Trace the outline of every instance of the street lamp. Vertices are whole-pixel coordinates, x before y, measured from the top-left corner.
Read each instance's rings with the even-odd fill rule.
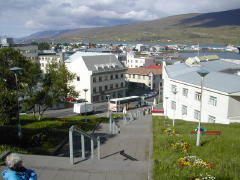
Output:
[[[169,97],[165,97],[166,101],[165,106],[165,113],[164,126],[165,128],[165,121],[167,117],[167,101]]]
[[[18,129],[18,136],[20,140],[22,137],[22,133],[20,120],[19,115],[19,91],[18,82],[17,73],[21,71],[23,69],[19,67],[13,67],[9,69],[14,72],[15,79],[16,83],[16,87],[17,103],[17,115],[18,127],[17,125]]]
[[[176,90],[174,91],[173,91],[175,98],[175,106],[174,111],[173,124],[173,128],[175,125],[175,121],[176,107],[176,95],[178,91]]]
[[[203,93],[203,88],[204,78],[209,72],[209,71],[202,69],[198,70],[197,72],[201,77],[201,95],[200,110],[200,115],[197,134],[196,146],[200,146],[200,134],[201,136],[200,131],[201,125],[202,113],[202,109]]]
[[[86,109],[86,92],[89,90],[86,88],[82,90],[85,92],[85,102],[84,100],[85,104],[85,122],[87,122],[86,117],[87,112]]]
[[[110,95],[106,95],[108,102],[108,108],[107,106],[108,110],[108,118],[110,115],[110,111],[109,113],[110,109],[110,101],[109,103],[110,99]]]

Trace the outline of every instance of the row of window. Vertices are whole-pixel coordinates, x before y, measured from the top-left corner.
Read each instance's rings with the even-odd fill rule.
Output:
[[[93,82],[99,82],[111,80],[116,79],[122,78],[125,76],[122,74],[115,74],[115,77],[112,73],[109,78],[109,75],[101,76],[97,77],[93,77]]]
[[[198,110],[194,110],[194,119],[199,120],[200,120],[200,111]],[[182,115],[187,115],[188,113],[187,106],[183,105],[182,106]],[[209,115],[208,118],[208,122],[211,123],[215,123],[216,119],[216,117]],[[172,100],[171,105],[172,110],[176,110],[176,103],[177,102],[173,101]]]
[[[209,99],[208,104],[213,106],[217,106],[217,97],[211,96],[209,96]],[[200,101],[201,99],[201,93],[196,91],[194,95],[195,100],[196,100]],[[182,96],[187,97],[188,97],[188,90],[187,88],[183,88],[182,91]],[[172,85],[172,91],[175,95],[177,93],[177,89],[176,85]]]
[[[124,87],[124,83],[122,81],[120,84],[116,83],[117,84],[112,84],[103,86],[99,86],[98,89],[99,92],[101,92],[105,90],[111,90],[112,89],[121,87],[122,89]],[[93,91],[94,93],[97,92],[97,87],[93,87]]]
[[[146,80],[144,79],[148,80],[151,80],[151,77],[150,76],[138,75],[133,74],[129,74],[128,77],[130,78],[137,79],[141,79]],[[155,78],[153,75],[153,80]]]

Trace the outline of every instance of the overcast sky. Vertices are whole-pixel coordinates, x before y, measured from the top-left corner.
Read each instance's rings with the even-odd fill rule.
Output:
[[[80,28],[88,27],[109,26],[113,25],[126,24],[141,21],[151,20],[177,14],[196,13],[202,12],[202,13],[240,8],[240,0],[0,0],[0,36],[7,35],[7,36],[20,37],[25,36],[38,31]]]

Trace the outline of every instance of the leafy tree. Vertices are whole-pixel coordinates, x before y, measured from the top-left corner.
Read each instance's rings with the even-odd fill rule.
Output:
[[[52,63],[47,65],[46,71],[46,75],[45,73],[41,86],[42,87],[38,90],[34,91],[35,95],[28,99],[30,100],[29,104],[33,103],[34,107],[34,112],[38,112],[38,120],[42,120],[41,119],[44,113],[48,108],[52,107],[57,104],[62,103],[66,103],[66,98],[69,97],[77,97],[78,93],[74,90],[74,86],[70,86],[69,83],[75,78],[74,74],[69,72],[66,67],[65,64],[61,63]]]
[[[47,43],[39,43],[38,46],[38,50],[50,50],[50,45]]]
[[[3,48],[1,49],[0,50],[0,107],[0,118],[1,124],[4,124],[10,122],[15,116],[16,118],[17,108],[17,104],[16,85],[14,73],[10,69],[11,67],[15,67],[16,66],[22,68],[21,72],[17,74],[18,80],[19,92],[19,96],[23,96],[27,94],[27,89],[32,88],[32,89],[36,87],[38,81],[41,76],[41,74],[40,67],[36,64],[32,62],[27,60],[20,52],[15,50],[11,48]]]

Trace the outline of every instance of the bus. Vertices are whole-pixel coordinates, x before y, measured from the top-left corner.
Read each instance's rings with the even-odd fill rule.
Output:
[[[109,110],[117,112],[119,112],[123,111],[123,109],[125,106],[127,110],[130,109],[140,107],[144,105],[142,98],[139,96],[132,96],[128,97],[118,98],[110,99]]]

